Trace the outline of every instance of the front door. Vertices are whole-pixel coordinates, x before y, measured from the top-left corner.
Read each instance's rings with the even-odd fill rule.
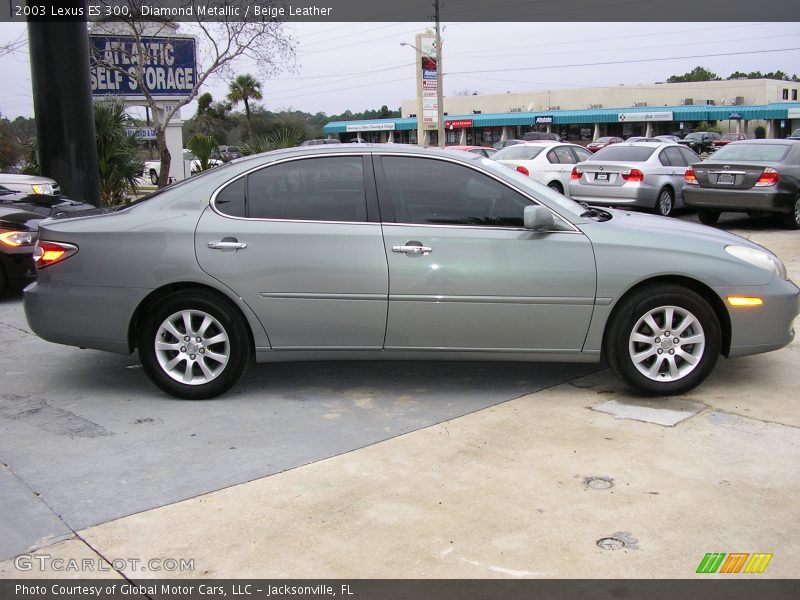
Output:
[[[558,217],[556,229],[547,233],[523,229],[523,209],[533,201],[497,179],[461,163],[441,158],[385,155],[376,160],[378,187],[384,224],[384,237],[389,269],[389,309],[385,346],[390,349],[573,352],[582,349],[592,314],[596,285],[595,261],[590,241],[581,233]]]

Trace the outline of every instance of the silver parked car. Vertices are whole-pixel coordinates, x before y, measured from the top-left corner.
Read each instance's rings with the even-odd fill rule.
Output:
[[[788,279],[782,262],[768,250],[745,239],[704,226],[628,212],[585,207],[492,160],[470,154],[387,145],[300,147],[244,158],[159,191],[145,199],[106,214],[43,222],[37,244],[38,281],[25,290],[24,304],[28,322],[37,335],[54,342],[127,354],[137,349],[145,372],[163,390],[182,398],[208,398],[230,389],[253,358],[258,362],[337,359],[490,360],[597,362],[604,356],[621,379],[646,393],[679,394],[697,385],[710,373],[720,355],[735,357],[778,349],[793,340],[792,320],[800,310],[800,290]]]
[[[573,169],[569,187],[570,198],[580,202],[616,206],[633,206],[652,210],[661,216],[670,216],[674,209],[683,206],[682,192],[684,185],[684,174],[689,164],[700,161],[700,157],[688,148],[670,143],[635,142],[614,144],[600,150],[589,159]]]
[[[60,186],[56,181],[50,178],[37,175],[14,174],[0,173],[0,185],[10,190],[30,194],[38,194],[56,196],[61,194]]]

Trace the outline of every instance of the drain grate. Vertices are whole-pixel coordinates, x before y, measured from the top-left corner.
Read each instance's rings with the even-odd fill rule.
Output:
[[[615,533],[610,536],[600,538],[596,541],[597,546],[605,550],[609,550],[613,551],[625,549],[630,549],[634,550],[638,549],[638,539],[634,537],[628,532],[621,531]]]
[[[584,478],[584,483],[590,488],[599,490],[610,489],[613,485],[613,479],[609,477],[590,476]]]

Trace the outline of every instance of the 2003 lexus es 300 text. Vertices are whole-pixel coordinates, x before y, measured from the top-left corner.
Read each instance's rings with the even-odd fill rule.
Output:
[[[223,393],[235,384],[249,362],[340,359],[599,361],[603,355],[622,380],[645,393],[678,394],[695,387],[710,373],[720,355],[734,357],[779,349],[793,339],[792,321],[800,309],[797,290],[778,257],[753,242],[711,228],[655,216],[582,206],[488,158],[395,145],[345,145],[296,148],[236,160],[103,215],[42,222],[37,249],[38,282],[26,289],[24,303],[28,321],[37,335],[54,342],[121,353],[137,350],[146,373],[164,391],[183,398],[207,398]]]

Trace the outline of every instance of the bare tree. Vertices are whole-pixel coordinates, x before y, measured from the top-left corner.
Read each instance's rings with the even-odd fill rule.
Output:
[[[269,19],[266,15],[261,18],[250,15],[247,21],[242,21],[246,4],[245,0],[216,0],[214,5],[231,8],[216,15],[213,20],[206,19],[203,7],[209,6],[207,0],[183,0],[179,3],[170,3],[170,7],[181,9],[181,32],[196,36],[198,58],[192,87],[189,93],[164,113],[162,119],[154,119],[154,128],[161,162],[158,187],[167,185],[171,157],[167,147],[165,128],[178,111],[196,97],[200,89],[211,76],[231,77],[236,59],[249,58],[256,64],[260,74],[266,77],[293,65],[295,56],[294,40],[286,31],[282,22]],[[147,45],[148,38],[164,36],[174,32],[177,23],[169,17],[156,17],[146,8],[153,4],[144,0],[127,0],[129,17],[123,17],[117,22],[102,25],[103,34],[133,37],[133,43],[123,51],[128,53],[126,66],[122,66],[101,56],[94,55],[95,63],[130,79],[141,93],[154,115],[159,113],[158,98],[153,95],[146,84],[146,68],[152,61],[151,49]],[[273,2],[261,2],[264,6]]]

